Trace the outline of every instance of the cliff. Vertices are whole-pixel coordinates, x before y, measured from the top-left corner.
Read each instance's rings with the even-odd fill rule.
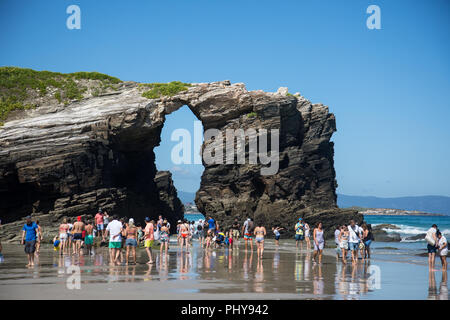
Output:
[[[290,228],[300,215],[312,223],[322,220],[328,229],[335,223],[347,222],[350,218],[363,219],[355,210],[339,210],[336,205],[336,186],[331,137],[336,128],[334,115],[323,104],[313,104],[299,95],[293,96],[282,90],[276,93],[257,91],[247,91],[243,84],[223,81],[210,83],[162,85],[142,85],[133,82],[119,83],[113,91],[92,95],[84,95],[62,103],[47,98],[38,108],[22,108],[19,115],[11,114],[0,128],[0,215],[3,221],[14,221],[30,213],[45,214],[58,217],[92,213],[100,207],[123,216],[139,218],[166,213],[174,223],[182,214],[182,207],[167,173],[156,174],[154,148],[158,146],[165,117],[186,104],[202,122],[205,129],[215,128],[224,133],[226,129],[279,129],[279,170],[273,175],[261,175],[262,164],[204,164],[205,168],[195,202],[202,213],[215,218],[227,226],[236,216],[240,219],[250,216],[265,223],[268,228],[276,224]],[[207,148],[215,140],[206,140],[202,149]],[[172,192],[161,192],[161,186],[167,186]],[[248,140],[244,148],[248,154]]]

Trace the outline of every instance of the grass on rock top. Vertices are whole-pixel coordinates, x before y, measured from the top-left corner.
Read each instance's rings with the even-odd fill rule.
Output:
[[[122,82],[120,79],[107,75],[96,72],[88,72],[62,73],[46,71],[37,71],[29,69],[14,67],[0,67],[0,125],[7,119],[9,114],[16,110],[23,110],[37,107],[38,105],[30,101],[36,98],[49,96],[50,99],[55,99],[60,103],[68,104],[72,100],[81,100],[88,88],[81,84],[82,80],[98,80],[96,86],[100,88],[93,88],[98,91],[113,87]]]
[[[149,89],[142,93],[142,96],[151,99],[156,99],[162,96],[173,96],[180,92],[188,90],[191,84],[178,81],[173,81],[169,83],[148,83],[140,84],[141,88]]]
[[[64,103],[65,106],[74,100],[79,100],[85,97],[94,96],[98,96],[104,93],[109,89],[116,91],[122,82],[120,79],[108,75],[96,72],[88,72],[62,73],[46,71],[37,71],[30,69],[15,67],[0,67],[0,127],[12,112],[18,110],[23,110],[32,109],[38,107],[40,103]],[[145,90],[141,95],[149,99],[155,99],[164,96],[172,96],[180,92],[187,90],[192,84],[174,81],[169,83],[148,83],[140,84],[139,87]]]

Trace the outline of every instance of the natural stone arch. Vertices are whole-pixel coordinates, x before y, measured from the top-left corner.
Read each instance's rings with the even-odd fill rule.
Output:
[[[346,222],[351,217],[357,217],[356,213],[341,214],[336,205],[336,185],[333,161],[333,143],[329,141],[335,129],[335,119],[325,106],[311,103],[301,96],[289,96],[286,92],[268,93],[261,91],[247,91],[244,85],[224,82],[193,84],[189,89],[174,96],[151,100],[142,97],[138,85],[132,82],[121,92],[81,100],[63,109],[49,107],[34,111],[27,118],[6,122],[0,131],[0,215],[13,217],[25,215],[32,211],[49,215],[56,220],[61,216],[91,213],[101,206],[120,214],[140,218],[161,213],[168,215],[172,224],[183,214],[169,173],[157,174],[154,162],[155,158],[153,150],[158,144],[166,116],[186,104],[203,124],[204,129],[215,128],[223,131],[228,128],[276,128],[280,130],[280,168],[277,174],[270,176],[259,175],[260,165],[205,165],[196,203],[202,213],[220,220],[224,226],[228,226],[234,217],[242,219],[249,214],[268,222],[267,226],[280,225],[288,227],[300,216],[307,216],[311,223],[323,218],[326,227],[340,219]],[[19,199],[16,194],[21,191],[27,193]],[[257,117],[248,117],[248,113],[254,113]]]

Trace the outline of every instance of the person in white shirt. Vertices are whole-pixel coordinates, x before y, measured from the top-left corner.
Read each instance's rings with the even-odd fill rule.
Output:
[[[339,259],[341,252],[340,245],[339,236],[341,232],[341,226],[336,226],[335,232],[334,232],[336,248],[336,256],[337,260]]]
[[[122,243],[122,239],[121,235],[123,228],[122,223],[118,219],[116,215],[113,216],[113,221],[110,222],[106,228],[106,235],[110,235],[109,242],[110,264],[112,265],[119,264],[120,251]]]
[[[437,231],[436,236],[438,240],[438,249],[439,255],[441,259],[442,266],[442,270],[445,271],[447,270],[447,264],[446,257],[448,253],[448,244],[446,239],[444,235],[439,231]]]
[[[360,227],[356,224],[354,220],[351,220],[350,224],[348,228],[349,232],[349,237],[348,242],[349,246],[349,250],[351,250],[352,256],[352,261],[353,263],[357,263],[358,257],[358,251],[360,239],[361,238]]]
[[[437,240],[436,234],[438,230],[437,224],[433,224],[431,228],[427,231],[425,239],[427,241],[428,261],[429,267],[430,269],[434,269],[435,263],[435,258],[437,250],[437,244],[438,238]]]

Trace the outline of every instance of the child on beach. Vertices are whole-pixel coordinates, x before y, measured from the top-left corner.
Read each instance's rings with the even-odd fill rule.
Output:
[[[53,239],[53,243],[54,251],[56,251],[60,250],[61,242],[59,239],[59,237],[57,234]]]
[[[443,234],[439,231],[437,231],[436,236],[438,240],[438,252],[441,259],[442,266],[442,270],[445,271],[447,270],[447,264],[446,257],[448,253],[448,245],[447,240]]]
[[[280,236],[281,236],[280,231],[284,229],[280,227],[272,227],[272,230],[275,236],[275,242],[276,246],[279,246],[279,242]]]

